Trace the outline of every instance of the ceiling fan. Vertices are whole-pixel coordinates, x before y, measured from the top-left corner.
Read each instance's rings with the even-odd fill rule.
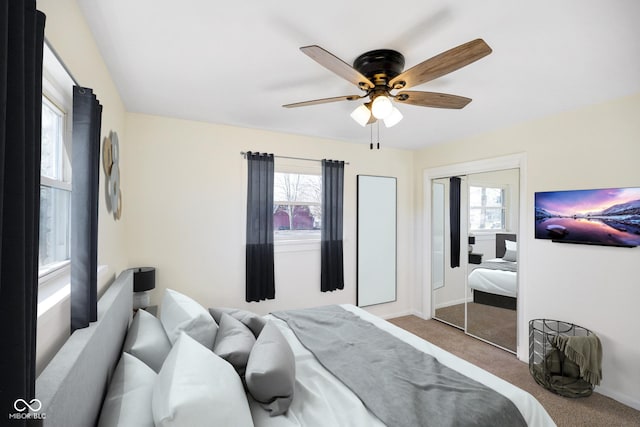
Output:
[[[350,95],[319,99],[282,105],[286,108],[300,107],[340,101],[355,101],[368,98],[367,102],[361,104],[351,113],[351,117],[363,127],[382,119],[387,127],[395,125],[402,119],[402,115],[392,102],[428,107],[452,109],[462,109],[472,100],[465,97],[442,93],[404,90],[430,81],[468,65],[491,53],[492,49],[481,39],[476,39],[446,51],[419,64],[403,72],[404,65],[404,56],[395,50],[381,49],[367,52],[357,57],[352,66],[319,46],[315,45],[301,47],[300,50],[324,67],[357,86],[364,94]]]

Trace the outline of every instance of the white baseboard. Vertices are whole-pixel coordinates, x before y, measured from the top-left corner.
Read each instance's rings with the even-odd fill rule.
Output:
[[[379,316],[382,318],[386,320],[398,317],[401,317],[411,315],[415,316],[421,318],[419,319],[427,320],[431,318],[430,316],[425,316],[421,311],[414,309],[408,309],[410,310],[406,310],[399,312],[398,312],[391,314],[386,314]]]
[[[402,311],[390,314],[386,314],[379,316],[386,320],[398,317],[401,317],[409,315],[415,315],[415,310],[404,310]]]
[[[419,310],[413,309],[415,310],[411,310],[411,314],[415,316],[421,318],[419,319],[427,320],[431,319],[431,315],[430,314],[426,314]]]
[[[632,397],[610,389],[601,386],[597,386],[594,391],[598,393],[611,398],[619,402],[632,408],[640,411],[640,400],[635,399]]]
[[[437,303],[435,308],[438,309],[447,307],[460,304],[464,304],[466,302],[472,302],[472,298],[463,298],[461,299],[453,300],[445,302],[445,303],[438,304]]]

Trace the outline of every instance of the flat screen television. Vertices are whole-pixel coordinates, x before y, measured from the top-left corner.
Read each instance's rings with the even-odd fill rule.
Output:
[[[640,245],[640,187],[617,188],[540,192],[535,192],[535,239],[549,239],[559,242],[613,246],[632,247]]]

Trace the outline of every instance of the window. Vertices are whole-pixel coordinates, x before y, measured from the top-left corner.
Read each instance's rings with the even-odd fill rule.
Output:
[[[40,214],[39,259],[39,276],[42,282],[44,277],[69,265],[70,251],[71,172],[70,158],[72,97],[73,82],[45,43],[43,74],[41,156]]]
[[[65,143],[66,113],[44,96],[42,106],[42,143],[41,166],[40,219],[39,264],[39,275],[42,276],[58,268],[70,259],[70,219],[71,189],[69,159]]]
[[[303,173],[274,172],[274,201],[273,212],[274,240],[297,240],[320,239],[321,222],[322,176],[317,174]]]
[[[506,230],[506,191],[504,187],[495,186],[491,187],[485,186],[469,186],[469,229],[472,231]]]

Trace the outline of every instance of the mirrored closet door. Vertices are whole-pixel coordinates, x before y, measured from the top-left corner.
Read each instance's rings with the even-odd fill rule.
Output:
[[[519,169],[505,170],[468,175],[468,209],[469,219],[468,226],[470,238],[469,257],[467,281],[466,328],[467,333],[515,353],[517,344],[517,316],[516,303],[518,279],[517,264],[517,236],[519,213]]]
[[[451,184],[450,177],[432,180],[432,285],[433,317],[458,328],[465,330],[466,270],[467,260],[461,255],[458,267],[452,267],[451,212]],[[460,223],[461,229],[460,236],[466,235],[466,216],[464,210],[460,210]],[[460,200],[464,200],[466,196],[466,177],[460,177]],[[460,248],[461,254],[465,250],[466,245]]]
[[[504,170],[471,174],[460,177],[460,217],[459,236],[452,232],[452,208],[455,204],[451,197],[451,178],[432,179],[431,234],[432,253],[431,257],[432,317],[463,330],[468,334],[515,353],[517,345],[517,236],[519,213],[519,169]],[[452,240],[457,238],[460,246],[460,261],[458,267],[452,260]]]

